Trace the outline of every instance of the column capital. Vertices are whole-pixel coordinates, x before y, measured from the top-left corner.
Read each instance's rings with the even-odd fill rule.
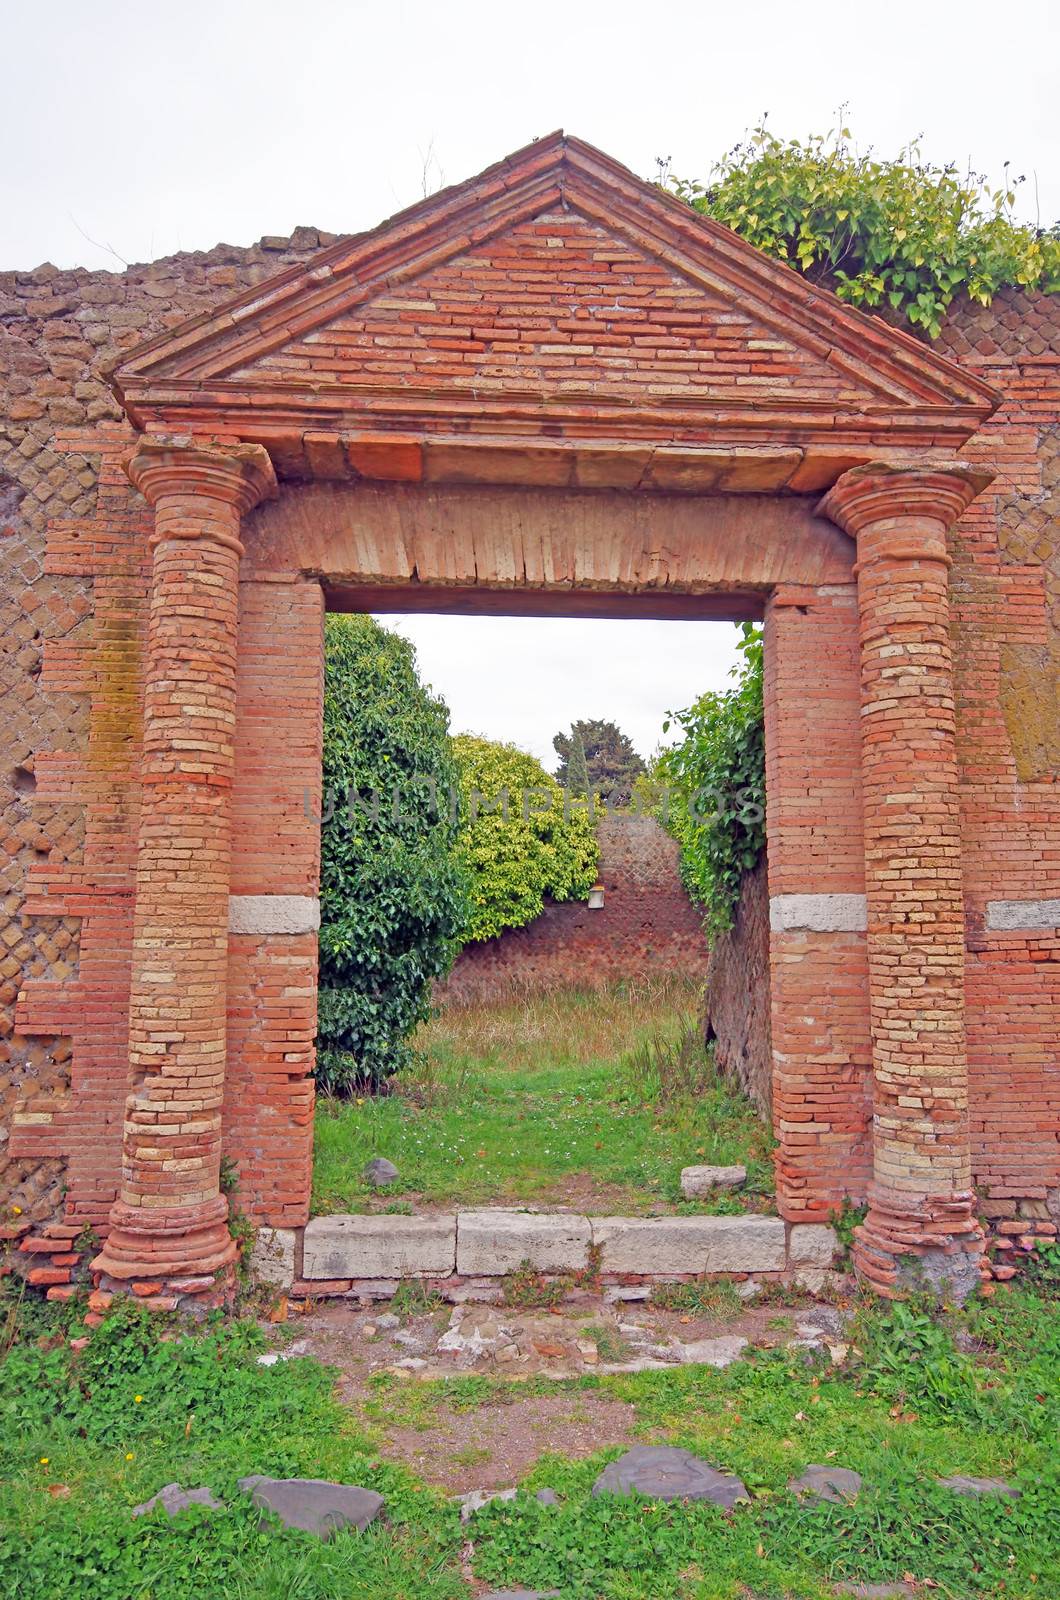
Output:
[[[144,437],[124,464],[131,483],[153,507],[168,497],[201,497],[221,502],[234,508],[240,517],[247,515],[259,502],[276,494],[276,478],[270,457],[264,447],[252,444],[204,445],[189,439],[158,439]]]
[[[918,539],[909,540],[910,548],[891,551],[895,555],[932,557],[944,552],[945,534],[981,490],[992,481],[994,473],[952,462],[902,465],[875,461],[844,472],[819,503],[816,514],[829,519],[855,539],[868,527],[908,519],[935,525]],[[908,529],[902,530],[908,540]]]

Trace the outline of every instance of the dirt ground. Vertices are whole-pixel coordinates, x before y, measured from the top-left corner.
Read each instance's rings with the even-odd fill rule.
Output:
[[[402,1317],[383,1305],[368,1310],[342,1302],[320,1306],[288,1325],[284,1341],[275,1347],[284,1355],[311,1354],[339,1370],[337,1394],[359,1419],[385,1431],[387,1457],[402,1460],[422,1478],[455,1494],[516,1484],[546,1450],[559,1448],[566,1456],[585,1457],[605,1447],[635,1443],[633,1406],[589,1388],[519,1394],[518,1384],[536,1375],[552,1379],[668,1368],[698,1362],[721,1366],[738,1357],[744,1343],[766,1348],[788,1343],[831,1351],[835,1360],[845,1353],[845,1314],[834,1306],[809,1301],[794,1308],[751,1305],[734,1314],[690,1314],[658,1309],[645,1302],[609,1304],[601,1295],[584,1292],[556,1309],[523,1310],[473,1303]],[[387,1416],[387,1391],[371,1380],[381,1372],[409,1386],[429,1380],[490,1376],[511,1382],[487,1405],[461,1405],[458,1396],[436,1396],[421,1411],[396,1403],[392,1417]]]

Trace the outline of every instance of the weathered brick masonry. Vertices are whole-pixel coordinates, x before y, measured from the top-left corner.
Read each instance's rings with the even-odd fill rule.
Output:
[[[222,1289],[231,1254],[218,1178],[222,1152],[239,1164],[242,1204],[262,1222],[297,1226],[307,1215],[312,1105],[322,620],[323,607],[766,619],[771,1044],[780,1208],[789,1221],[821,1219],[847,1192],[871,1202],[858,1260],[886,1293],[909,1255],[964,1287],[983,1247],[976,1211],[1014,1240],[1054,1226],[1060,1174],[1057,966],[1060,868],[1056,709],[1060,330],[1053,300],[1009,292],[989,311],[957,309],[936,349],[849,310],[578,142],[554,135],[355,240],[324,241],[314,233],[112,273],[0,274],[0,557],[5,563],[6,885],[4,945],[6,1225],[34,1279],[66,1294],[86,1223],[107,1240],[93,1271],[165,1305]]]
[[[600,852],[597,878],[604,890],[604,904],[591,910],[585,902],[549,903],[531,924],[464,948],[439,996],[443,1004],[494,1000],[562,987],[600,987],[613,982],[658,979],[678,972],[693,979],[705,976],[708,953],[702,923],[681,882],[678,845],[651,816],[617,815],[601,819],[595,830]]]

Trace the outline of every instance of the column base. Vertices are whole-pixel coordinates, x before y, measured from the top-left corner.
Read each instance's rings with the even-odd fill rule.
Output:
[[[857,1276],[879,1294],[890,1299],[909,1292],[926,1292],[944,1301],[961,1304],[980,1283],[979,1265],[986,1241],[975,1215],[975,1197],[972,1190],[943,1195],[898,1191],[870,1183],[868,1194],[869,1209],[864,1223],[855,1230],[854,1260]]]
[[[111,1210],[109,1234],[100,1254],[92,1262],[93,1272],[126,1288],[133,1280],[170,1287],[179,1294],[193,1292],[188,1285],[197,1281],[214,1288],[217,1273],[229,1278],[238,1248],[227,1227],[228,1201],[222,1194],[199,1206],[176,1208],[131,1206],[119,1200]]]

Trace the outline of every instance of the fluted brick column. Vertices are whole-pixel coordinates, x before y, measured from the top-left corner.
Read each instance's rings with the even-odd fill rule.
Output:
[[[205,1291],[236,1254],[226,1225],[228,1204],[219,1187],[221,1109],[224,1091],[231,806],[234,748],[238,584],[241,518],[276,484],[268,454],[256,445],[208,448],[143,441],[127,466],[130,479],[155,509],[144,703],[141,819],[138,839],[129,1034],[129,1089],[124,1130],[122,1189],[111,1213],[109,1236],[93,1267],[107,1279],[160,1281],[177,1294]]]
[[[872,464],[843,474],[819,509],[856,538],[862,699],[862,749],[870,1001],[874,1088],[873,1172],[867,1218],[856,1239],[855,1256],[860,1273],[885,1295],[918,1281],[959,1299],[977,1282],[982,1237],[975,1218],[970,1166],[964,1000],[964,934],[960,816],[949,611],[947,533],[985,480],[955,466],[894,468]]]

